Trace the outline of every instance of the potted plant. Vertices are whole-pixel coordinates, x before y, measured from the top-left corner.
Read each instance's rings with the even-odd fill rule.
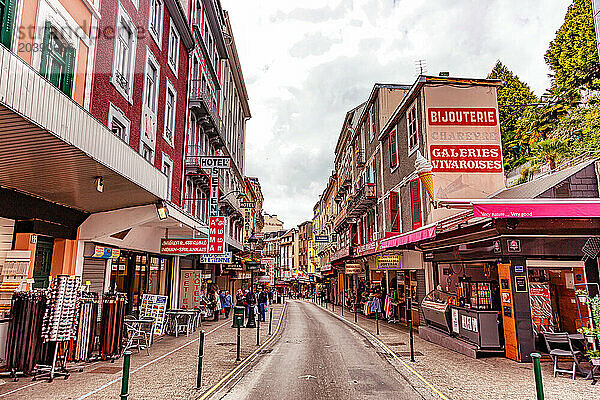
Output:
[[[600,350],[590,350],[586,352],[586,356],[590,359],[590,362],[594,365],[600,365]]]
[[[578,289],[575,291],[578,301],[583,304],[586,304],[588,299],[588,294],[586,290],[582,289]]]
[[[591,343],[593,343],[595,339],[597,334],[595,330],[596,329],[594,329],[587,327],[583,327],[578,329],[578,332],[584,335],[587,340]]]

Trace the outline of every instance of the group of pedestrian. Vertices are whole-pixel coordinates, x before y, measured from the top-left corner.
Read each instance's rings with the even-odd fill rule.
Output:
[[[254,307],[258,307],[259,321],[264,322],[266,321],[267,304],[272,304],[273,300],[273,291],[258,286],[258,291],[254,292],[251,287],[244,292],[240,289],[236,292],[235,299],[235,305],[245,307],[245,314],[248,319],[253,319],[255,312]],[[226,319],[228,319],[233,305],[233,299],[229,291],[223,290],[211,290],[208,295],[210,302],[209,306],[213,311],[214,321],[218,321],[220,313],[223,313]]]
[[[228,318],[232,307],[232,298],[231,294],[227,291],[219,290],[211,290],[208,295],[210,301],[209,306],[213,312],[213,320],[218,321],[220,313],[224,313],[226,319]]]

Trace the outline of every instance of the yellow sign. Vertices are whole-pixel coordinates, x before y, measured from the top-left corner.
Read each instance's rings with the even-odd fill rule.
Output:
[[[387,270],[396,269],[400,269],[401,267],[400,256],[398,255],[381,255],[377,257],[377,268],[380,269],[389,269]]]

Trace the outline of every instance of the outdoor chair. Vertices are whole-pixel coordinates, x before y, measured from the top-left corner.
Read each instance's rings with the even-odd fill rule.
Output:
[[[140,353],[141,349],[146,349],[147,355],[149,355],[149,348],[152,342],[152,338],[154,327],[154,320],[140,321],[142,320],[129,320],[125,319],[124,321],[126,344],[123,351],[136,348]]]
[[[568,333],[566,332],[558,333],[544,332],[543,334],[549,353],[554,365],[553,375],[555,378],[557,373],[563,373],[572,374],[572,378],[574,381],[578,370],[583,375],[585,374],[581,367],[579,358],[582,357],[581,352],[573,349],[573,345]],[[571,369],[559,369],[559,361],[560,357],[569,359],[567,362],[572,362]]]

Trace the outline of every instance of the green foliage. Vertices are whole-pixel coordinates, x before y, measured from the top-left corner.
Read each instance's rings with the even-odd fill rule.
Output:
[[[569,148],[567,143],[564,139],[557,137],[551,137],[534,143],[531,148],[533,156],[531,159],[533,165],[544,165],[548,163],[550,165],[550,169],[555,169],[557,164],[565,158],[569,153]]]
[[[583,83],[595,87],[596,83],[588,81],[589,69],[593,64],[598,62],[598,56],[593,19],[591,0],[574,0],[569,7],[563,24],[557,32],[555,37],[545,55],[545,61],[552,70],[555,81],[554,85],[560,88],[571,99],[578,98],[578,89]]]

